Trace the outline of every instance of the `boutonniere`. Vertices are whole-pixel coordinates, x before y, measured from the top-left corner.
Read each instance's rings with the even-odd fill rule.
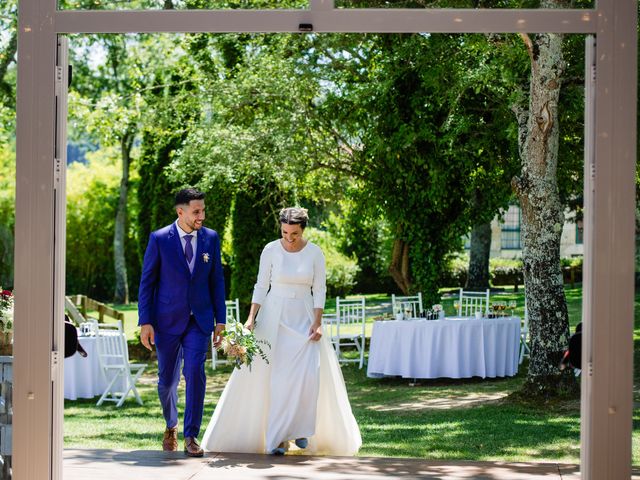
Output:
[[[203,253],[202,257],[204,262],[207,263],[209,262],[210,257],[208,253]]]

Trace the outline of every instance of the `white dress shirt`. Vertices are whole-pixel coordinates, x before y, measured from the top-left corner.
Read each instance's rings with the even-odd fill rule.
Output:
[[[195,265],[197,248],[197,230],[195,230],[190,233],[188,233],[181,229],[177,220],[176,221],[176,225],[180,238],[182,246],[183,252],[184,252],[187,240],[183,237],[186,235],[192,235],[191,243],[193,251],[193,256],[191,260],[188,265],[191,273],[192,273]]]

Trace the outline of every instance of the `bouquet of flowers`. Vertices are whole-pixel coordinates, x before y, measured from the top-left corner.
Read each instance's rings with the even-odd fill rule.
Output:
[[[244,327],[242,323],[236,321],[228,323],[226,328],[222,335],[222,341],[218,349],[224,352],[229,359],[233,360],[237,368],[241,368],[245,364],[251,369],[251,364],[256,354],[260,356],[265,362],[269,363],[261,344],[267,345],[270,349],[269,343],[264,340],[258,340],[252,331]]]
[[[422,316],[427,319],[430,320],[436,320],[444,317],[443,305],[439,304],[434,304],[431,308],[424,311]]]
[[[13,313],[14,305],[14,298],[12,292],[8,290],[3,290],[0,286],[0,333],[8,333],[13,331],[13,321],[14,317]]]

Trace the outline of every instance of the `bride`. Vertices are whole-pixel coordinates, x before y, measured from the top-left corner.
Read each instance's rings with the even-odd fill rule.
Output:
[[[323,336],[321,323],[326,293],[326,280],[324,256],[320,248],[302,237],[309,217],[303,208],[285,208],[280,212],[281,238],[266,245],[261,255],[258,275],[246,328],[253,329],[256,337],[268,341],[271,347],[265,347],[269,364],[256,356],[251,368],[234,369],[202,438],[205,451],[284,454],[290,440],[294,440],[297,446],[313,454],[354,455],[361,445],[361,436],[349,403],[342,373],[329,340]]]

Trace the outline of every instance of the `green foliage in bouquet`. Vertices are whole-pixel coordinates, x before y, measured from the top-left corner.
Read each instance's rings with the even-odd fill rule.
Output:
[[[259,355],[266,363],[269,363],[267,356],[261,345],[267,345],[270,349],[270,344],[265,340],[258,340],[252,331],[244,327],[242,323],[238,322],[227,323],[226,329],[222,334],[223,339],[218,349],[224,352],[230,360],[232,360],[237,368],[241,368],[243,364],[250,368],[255,355]]]

